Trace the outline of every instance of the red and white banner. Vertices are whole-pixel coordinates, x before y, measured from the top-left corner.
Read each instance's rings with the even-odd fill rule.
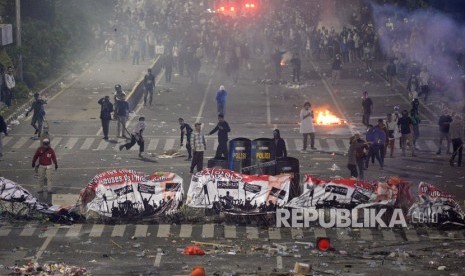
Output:
[[[163,214],[171,214],[177,211],[181,205],[183,196],[182,178],[173,173],[167,172],[157,172],[149,176],[143,173],[125,169],[118,169],[116,170],[106,171],[96,175],[83,191],[81,191],[81,199],[87,210],[91,210],[108,217],[115,217],[130,218],[142,216],[149,216]]]
[[[465,226],[465,214],[452,195],[442,191],[433,185],[421,181],[418,187],[418,201],[411,206],[408,213],[408,218],[412,224],[422,224],[445,225],[447,224]]]
[[[208,168],[194,175],[193,174],[187,196],[186,204],[191,207],[198,208],[213,208],[219,211],[233,213],[246,214],[268,212],[273,212],[278,207],[284,206],[288,200],[291,175],[285,174],[276,176],[262,175],[247,175],[224,169],[212,168]]]

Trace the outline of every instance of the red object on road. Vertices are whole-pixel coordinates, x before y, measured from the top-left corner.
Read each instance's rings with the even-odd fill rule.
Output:
[[[196,268],[195,266],[189,276],[206,276],[206,274],[205,269],[201,266],[196,266]]]
[[[331,247],[330,243],[330,239],[328,238],[318,238],[317,241],[317,248],[321,251],[327,251]]]
[[[205,255],[205,253],[200,247],[196,246],[187,246],[184,250],[183,254],[184,253],[186,255]]]

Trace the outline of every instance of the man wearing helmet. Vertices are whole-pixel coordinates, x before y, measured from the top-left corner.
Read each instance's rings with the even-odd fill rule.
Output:
[[[46,138],[43,142],[42,146],[38,148],[33,158],[32,163],[32,167],[35,168],[36,166],[36,161],[38,160],[39,187],[39,196],[43,196],[43,193],[48,192],[48,200],[52,191],[52,174],[53,164],[56,171],[58,167],[55,151],[50,147],[50,140]],[[47,180],[45,184],[45,179]],[[46,185],[46,190],[44,189]]]
[[[28,116],[31,111],[33,111],[33,115],[32,117],[31,124],[35,130],[34,136],[35,135],[37,134],[38,139],[41,135],[42,129],[42,125],[44,120],[45,114],[44,106],[46,103],[46,101],[40,98],[40,94],[36,92],[34,95],[34,100],[30,108],[29,109],[26,113],[26,117]]]

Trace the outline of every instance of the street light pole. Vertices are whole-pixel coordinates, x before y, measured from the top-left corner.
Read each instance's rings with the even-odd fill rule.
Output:
[[[21,45],[21,13],[20,0],[16,0],[15,6],[16,8],[16,40],[17,48],[19,49],[18,64],[17,72],[17,76],[20,81],[23,81],[23,66],[22,62]]]

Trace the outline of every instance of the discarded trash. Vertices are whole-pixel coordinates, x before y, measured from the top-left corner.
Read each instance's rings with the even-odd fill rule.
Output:
[[[205,255],[205,253],[200,247],[196,246],[188,246],[184,249],[183,254],[188,255]]]
[[[206,276],[206,273],[204,268],[200,266],[196,266],[196,268],[195,266],[190,274],[190,276]]]
[[[321,237],[317,238],[317,248],[321,251],[327,251],[330,247],[330,239],[325,237]]]
[[[299,274],[303,274],[305,275],[310,273],[311,271],[311,266],[309,264],[296,262],[294,266],[294,273]]]
[[[328,169],[332,171],[337,171],[341,170],[339,166],[334,163],[331,167],[331,168]]]
[[[12,267],[12,273],[9,275],[76,275],[74,276],[90,275],[86,268],[82,267],[72,266],[62,263],[48,263],[41,265],[36,262],[30,262],[22,267],[16,266]]]
[[[437,269],[437,270],[442,271],[446,270],[446,266],[439,266]]]

